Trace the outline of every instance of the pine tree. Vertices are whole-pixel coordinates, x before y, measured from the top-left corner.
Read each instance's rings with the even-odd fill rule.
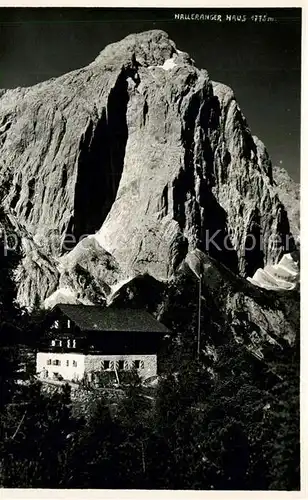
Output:
[[[121,438],[121,432],[117,424],[113,422],[111,416],[107,401],[103,398],[96,400],[93,406],[89,420],[80,426],[79,430],[71,440],[71,447],[67,462],[67,471],[65,480],[62,485],[67,488],[116,488],[120,487],[119,466],[119,460],[118,451]]]

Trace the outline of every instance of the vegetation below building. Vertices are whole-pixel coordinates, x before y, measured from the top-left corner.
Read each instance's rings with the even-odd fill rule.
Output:
[[[3,257],[0,267],[1,273],[0,302],[1,321],[0,384],[1,391],[0,424],[1,437],[0,452],[0,483],[2,487],[184,489],[266,489],[299,490],[299,344],[272,347],[263,360],[258,359],[232,336],[225,335],[215,342],[215,351],[211,352],[204,346],[197,361],[195,346],[195,327],[196,311],[192,312],[191,321],[187,321],[187,315],[178,302],[179,298],[191,308],[190,299],[184,293],[174,295],[166,312],[182,335],[172,338],[164,354],[163,374],[151,398],[136,374],[131,371],[116,398],[98,390],[92,392],[82,411],[76,412],[76,402],[72,401],[69,387],[65,386],[57,391],[48,393],[28,374],[28,384],[19,384],[22,344],[35,342],[36,331],[34,319],[18,308],[13,301],[15,293],[11,276],[15,263],[12,259]],[[219,328],[211,335],[218,335]]]

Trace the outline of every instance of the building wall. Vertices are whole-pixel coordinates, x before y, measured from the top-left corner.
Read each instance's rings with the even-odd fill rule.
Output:
[[[84,373],[84,360],[85,356],[84,354],[76,353],[39,352],[38,352],[36,362],[36,371],[40,378],[55,378],[54,373],[58,373],[66,380],[79,380],[83,377]],[[60,361],[61,365],[55,365],[52,363],[56,360]],[[48,364],[48,360],[51,360],[51,364]],[[48,372],[48,376],[46,376],[46,371]],[[73,365],[77,362],[77,366]]]
[[[124,360],[124,369],[130,369],[133,365],[134,361],[140,361],[140,367],[137,372],[143,379],[157,375],[157,354],[146,355],[142,354],[132,355],[88,355],[73,353],[37,352],[36,371],[40,378],[55,378],[55,373],[59,374],[66,380],[78,380],[82,379],[84,375],[93,372],[101,371],[104,365],[104,361],[109,361],[110,365],[108,370],[113,370],[115,365],[119,371],[119,362]],[[57,359],[61,364],[56,366],[52,363]],[[77,363],[77,366],[74,366],[73,362]],[[51,360],[51,364],[46,363]]]
[[[99,371],[103,368],[104,361],[110,361],[110,370],[115,368],[114,367],[115,362],[118,370],[119,368],[119,361],[124,361],[125,369],[129,369],[133,367],[134,360],[140,361],[140,367],[138,370],[140,377],[145,378],[151,377],[157,375],[157,354],[146,355],[142,354],[130,355],[104,355],[85,355],[85,372],[88,373],[95,371]]]

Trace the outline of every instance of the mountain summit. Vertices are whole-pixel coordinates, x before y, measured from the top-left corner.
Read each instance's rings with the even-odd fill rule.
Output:
[[[92,63],[83,68],[28,88],[18,88],[0,92],[0,182],[3,194],[2,204],[10,218],[18,222],[24,244],[25,256],[17,274],[20,302],[31,307],[56,292],[64,300],[73,301],[80,296],[86,304],[109,295],[120,285],[145,272],[162,283],[170,279],[190,252],[198,248],[240,276],[253,276],[256,270],[276,263],[292,243],[288,217],[273,176],[270,158],[262,142],[253,136],[231,89],[225,85],[211,81],[206,70],[197,68],[188,54],[179,50],[164,31],[155,30],[131,35],[121,41],[107,46]],[[254,249],[247,250],[249,240],[255,241]]]

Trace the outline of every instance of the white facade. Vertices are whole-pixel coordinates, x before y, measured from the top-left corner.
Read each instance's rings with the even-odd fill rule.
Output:
[[[36,367],[37,375],[42,379],[60,379],[58,378],[71,381],[76,380],[80,380],[85,376],[90,379],[92,373],[102,371],[113,371],[115,366],[118,372],[132,368],[135,365],[141,378],[145,379],[157,375],[157,354],[145,355],[102,355],[86,354],[69,352],[65,353],[61,352],[37,352]]]
[[[66,380],[81,380],[85,371],[85,355],[78,353],[68,353],[46,352],[38,352],[36,359],[36,371],[39,377],[43,379],[49,378],[50,379],[56,379],[58,374]]]

